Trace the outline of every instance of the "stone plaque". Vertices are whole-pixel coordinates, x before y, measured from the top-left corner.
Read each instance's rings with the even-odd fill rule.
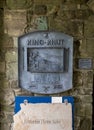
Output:
[[[72,70],[73,62],[73,39],[72,37],[59,32],[52,32],[43,31],[39,32],[33,32],[20,37],[19,36],[18,50],[19,56],[18,60],[19,68],[19,86],[29,91],[36,93],[41,93],[46,94],[57,93],[65,91],[72,88],[72,74],[73,68]]]
[[[25,100],[25,104],[19,104],[21,105],[21,109],[18,113],[14,115],[14,121],[13,130],[70,130],[74,129],[72,127],[72,107],[70,103],[52,103],[54,104],[46,103],[37,103],[39,104],[26,103],[26,102]]]
[[[93,65],[92,60],[93,59],[87,58],[81,58],[83,59],[79,59],[79,69],[92,69],[92,63]]]

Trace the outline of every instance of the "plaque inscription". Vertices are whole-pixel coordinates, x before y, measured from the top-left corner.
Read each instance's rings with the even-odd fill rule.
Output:
[[[19,43],[18,47],[19,59],[19,83],[20,87],[24,88],[29,91],[31,91],[37,93],[42,93],[46,94],[62,92],[72,88],[72,71],[73,47],[73,38],[69,36],[62,33],[56,32],[48,32],[43,31],[39,32],[33,32],[20,37],[19,38]]]
[[[79,69],[92,69],[92,63],[93,65],[92,60],[93,59],[87,58],[81,58],[83,59],[79,59]]]

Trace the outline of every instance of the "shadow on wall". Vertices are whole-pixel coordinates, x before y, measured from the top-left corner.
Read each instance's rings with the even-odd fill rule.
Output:
[[[3,20],[4,16],[4,9],[2,8],[0,8],[0,51],[2,48],[1,49],[3,38],[4,31],[4,27],[3,22],[4,24]],[[0,55],[1,55],[1,54],[0,53]],[[1,59],[0,58],[0,60],[1,60]]]
[[[75,40],[77,41],[74,41],[74,51],[73,49],[74,53],[74,57],[76,58],[80,56],[80,52],[79,49],[80,45],[80,41],[79,40]]]
[[[93,112],[92,117],[93,121],[92,122],[92,130],[94,130],[94,97],[92,94],[93,98]],[[94,95],[94,71],[93,73],[93,93]]]
[[[1,93],[1,88],[3,85],[1,81],[3,80],[4,76],[4,72],[2,72],[2,64],[4,60],[3,50],[2,48],[3,40],[4,28],[4,24],[3,20],[4,18],[4,13],[3,2],[5,1],[1,0],[0,1],[0,91]],[[2,98],[0,94],[0,113],[1,113],[2,110],[1,107],[2,109],[1,104],[2,99],[1,98]],[[1,127],[1,122],[0,124],[0,129]],[[1,116],[2,115],[0,115],[0,116]]]

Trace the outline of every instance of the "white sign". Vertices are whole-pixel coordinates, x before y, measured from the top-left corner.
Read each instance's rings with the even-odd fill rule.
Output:
[[[72,130],[72,107],[70,103],[66,104],[67,103],[51,103],[53,104],[47,103],[39,103],[35,104],[29,103],[25,103],[27,104],[20,104],[21,108],[21,109],[18,113],[14,115],[14,121],[13,130]]]

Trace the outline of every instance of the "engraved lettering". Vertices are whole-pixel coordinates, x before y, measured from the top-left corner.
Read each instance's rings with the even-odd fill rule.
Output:
[[[51,124],[51,120],[46,120],[42,119],[41,122],[41,124]]]
[[[50,39],[46,40],[38,39],[39,40],[32,39],[28,39],[27,41],[27,45],[30,46],[34,45],[35,46],[40,46],[38,45],[43,46],[46,44],[48,46],[63,46],[64,40],[62,39]]]
[[[55,84],[54,87],[54,89],[62,89],[63,85],[59,84]]]
[[[51,45],[51,40],[48,40],[47,46],[48,44],[48,46]]]
[[[50,87],[51,86],[44,86],[44,91],[47,93]]]
[[[38,41],[40,42],[40,45],[44,45],[44,41],[42,40]]]
[[[35,89],[39,88],[31,83],[31,87],[30,85],[29,88]]]
[[[30,44],[31,46],[31,40],[27,40],[28,47]]]
[[[50,74],[43,74],[39,75],[36,75],[35,77],[35,81],[40,84],[49,84],[47,83],[51,84],[55,84],[58,83],[59,85],[60,80],[60,76],[57,74],[52,75]]]
[[[40,125],[48,124],[52,124],[57,125],[55,124],[60,124],[64,123],[64,120],[62,119],[51,119],[53,120],[47,119],[34,119],[36,120],[29,119],[25,119],[25,123],[30,124],[42,124]]]

